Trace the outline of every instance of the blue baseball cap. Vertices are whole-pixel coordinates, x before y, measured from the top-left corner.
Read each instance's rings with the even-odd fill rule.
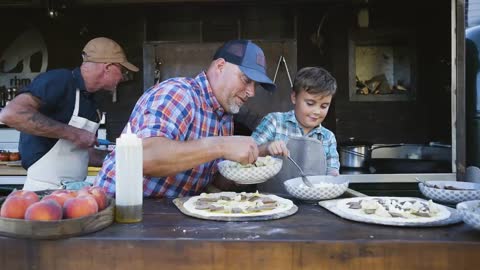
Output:
[[[213,58],[213,60],[221,58],[228,62],[239,66],[240,70],[250,79],[260,84],[265,89],[269,91],[275,91],[276,86],[266,73],[266,62],[264,54],[261,48],[251,41],[249,40],[231,40],[222,45],[216,52]]]

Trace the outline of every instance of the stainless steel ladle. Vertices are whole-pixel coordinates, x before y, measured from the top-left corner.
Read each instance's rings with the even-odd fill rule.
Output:
[[[307,177],[301,168],[289,155],[288,158],[299,170],[301,174],[301,178],[305,185],[306,185],[311,188],[315,187],[314,186]]]

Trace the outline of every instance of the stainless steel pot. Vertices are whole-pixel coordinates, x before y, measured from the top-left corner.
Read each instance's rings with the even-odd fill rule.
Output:
[[[339,147],[340,163],[342,167],[355,168],[367,168],[371,157],[371,147],[366,145],[359,145],[357,146],[343,146]]]
[[[353,168],[367,168],[369,165],[371,159],[371,155],[372,151],[379,148],[392,147],[397,147],[405,145],[403,144],[381,145],[373,147],[371,143],[362,143],[356,142],[351,138],[350,141],[345,145],[339,147],[340,163],[342,167]]]

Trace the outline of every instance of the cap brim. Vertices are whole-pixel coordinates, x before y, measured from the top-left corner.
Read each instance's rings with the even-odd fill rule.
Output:
[[[124,63],[119,63],[123,66],[129,70],[134,72],[138,72],[139,70],[139,68],[138,68],[134,65],[128,62],[122,62]]]
[[[240,70],[250,79],[260,84],[265,90],[270,91],[272,92],[276,90],[276,86],[271,79],[270,79],[263,73],[257,70],[250,68],[248,68],[243,66],[239,66]]]

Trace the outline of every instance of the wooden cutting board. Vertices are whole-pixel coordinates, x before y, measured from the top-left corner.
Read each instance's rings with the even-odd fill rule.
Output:
[[[335,199],[333,200],[320,201],[319,204],[321,206],[340,217],[350,220],[360,222],[368,223],[385,225],[394,226],[419,227],[430,227],[445,226],[462,222],[462,218],[456,209],[445,206],[450,213],[450,216],[446,219],[441,220],[432,222],[424,223],[411,223],[399,221],[390,221],[374,220],[368,217],[362,218],[340,210],[337,206],[337,202],[344,199]],[[418,199],[417,197],[413,199]]]
[[[275,214],[270,215],[258,216],[235,217],[229,216],[217,216],[207,217],[196,214],[189,211],[182,206],[187,200],[192,197],[183,197],[181,198],[177,198],[172,201],[182,213],[186,215],[201,219],[221,221],[261,221],[278,219],[282,218],[287,217],[294,214],[298,211],[298,207],[294,204],[289,210]]]

